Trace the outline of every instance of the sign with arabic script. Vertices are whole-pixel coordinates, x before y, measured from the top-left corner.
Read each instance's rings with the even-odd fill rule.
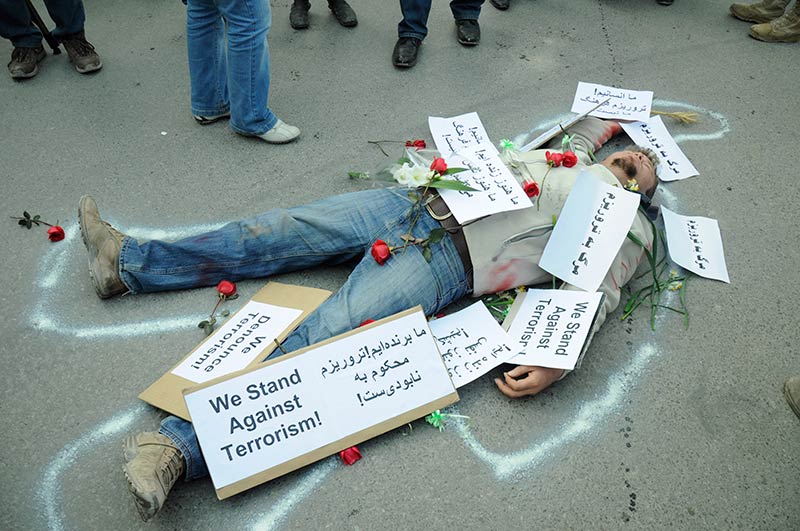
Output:
[[[588,113],[592,116],[609,119],[639,121],[647,122],[649,119],[653,96],[653,91],[639,91],[610,87],[591,83],[579,82],[574,99],[571,112],[578,113],[583,113],[600,104],[598,108]]]
[[[335,338],[187,391],[184,395],[218,498],[223,499],[414,420],[459,400],[422,311],[418,307]]]

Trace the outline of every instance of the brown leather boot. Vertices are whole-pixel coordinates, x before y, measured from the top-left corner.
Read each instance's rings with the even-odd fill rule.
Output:
[[[793,7],[787,11],[780,17],[766,23],[754,25],[750,28],[749,35],[754,38],[766,42],[800,42],[800,4],[795,3]]]

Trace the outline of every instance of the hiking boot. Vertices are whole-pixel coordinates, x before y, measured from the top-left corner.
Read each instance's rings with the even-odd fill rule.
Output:
[[[297,29],[305,29],[309,27],[309,16],[310,4],[308,0],[294,0],[290,10],[289,20],[292,28]]]
[[[792,410],[800,419],[800,375],[788,378],[784,384],[784,390],[783,388],[785,399]]]
[[[352,27],[356,26],[358,22],[356,14],[349,4],[344,0],[328,0],[328,4],[330,9],[339,23],[344,27]]]
[[[180,451],[167,436],[153,432],[145,432],[125,438],[123,450],[126,463],[123,467],[130,491],[134,498],[138,512],[144,521],[148,521],[154,517],[162,507],[171,489],[178,479],[185,473],[186,463]]]
[[[781,16],[767,23],[759,24],[751,26],[749,33],[752,38],[767,42],[800,42],[800,8],[797,2],[794,7]]]
[[[730,6],[730,13],[735,17],[741,20],[756,23],[766,23],[783,15],[785,7],[788,5],[790,0],[761,0],[752,4],[735,3]]]
[[[66,37],[61,41],[69,57],[70,62],[72,62],[79,73],[83,74],[96,71],[102,68],[102,63],[99,56],[92,45],[86,40],[83,31]]]
[[[80,201],[78,213],[78,219],[81,231],[81,236],[89,255],[89,274],[97,294],[102,300],[129,291],[121,279],[119,273],[119,258],[124,235],[112,227],[100,218],[96,203],[90,196],[83,196]]]
[[[256,136],[264,140],[269,143],[276,144],[283,144],[291,142],[300,136],[300,132],[299,128],[287,124],[279,119],[276,125],[271,129],[265,133]]]
[[[33,48],[27,47],[15,47],[12,52],[11,56],[11,60],[8,64],[8,71],[13,79],[24,79],[34,77],[38,72],[38,63],[44,59],[47,55],[42,45]]]

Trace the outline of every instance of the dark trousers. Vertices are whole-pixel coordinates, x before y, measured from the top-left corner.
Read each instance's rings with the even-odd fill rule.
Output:
[[[403,20],[398,24],[398,37],[413,37],[423,40],[427,34],[427,22],[429,13],[431,8],[432,0],[400,0],[400,5],[403,16]],[[450,8],[455,20],[478,20],[483,0],[452,0],[450,3]]]
[[[24,0],[0,0],[0,36],[11,41],[15,47],[35,47],[41,45],[42,35],[38,28],[34,25]],[[85,16],[84,8],[81,0],[43,0],[50,16],[56,25],[52,33],[57,40],[69,35],[82,32],[84,28]]]

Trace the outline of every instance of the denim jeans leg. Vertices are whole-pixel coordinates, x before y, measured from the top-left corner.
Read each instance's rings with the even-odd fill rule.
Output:
[[[45,0],[45,4],[48,12],[56,25],[52,32],[53,36],[57,39],[62,39],[66,36],[78,33],[84,31],[85,15],[84,7],[81,0]]]
[[[377,264],[368,250],[340,290],[325,302],[302,323],[283,343],[284,349],[291,352],[355,328],[366,319],[379,319],[421,304],[426,315],[434,314],[469,293],[469,284],[461,259],[450,237],[446,235],[440,242],[432,246],[431,261],[427,262],[418,247],[412,246],[395,254],[383,265]],[[208,474],[192,424],[176,417],[169,417],[162,421],[160,432],[170,438],[182,452],[187,463],[186,480],[196,479]],[[400,235],[408,231],[407,217],[403,216],[388,219],[380,231],[371,236],[398,243]],[[421,216],[414,229],[414,236],[425,237],[440,224],[425,213]],[[394,197],[391,201],[404,208],[403,198]],[[276,349],[270,357],[278,357],[283,353]]]
[[[186,463],[186,469],[185,478],[187,481],[201,478],[208,475],[208,470],[200,449],[197,439],[195,431],[191,423],[175,416],[169,416],[162,420],[159,432],[172,440],[175,445],[180,451],[184,458]]]
[[[484,3],[484,0],[452,0],[450,3],[450,8],[455,20],[478,20],[480,13],[482,4]]]
[[[25,0],[0,0],[0,36],[11,41],[13,46],[31,48],[41,45],[42,41],[42,35],[38,28],[32,23],[30,14],[26,5]]]
[[[407,37],[413,37],[422,40],[427,36],[427,22],[429,14],[431,8],[432,0],[400,0],[400,6],[403,17],[402,21],[398,24],[398,35],[400,38]]]
[[[270,0],[217,0],[217,4],[226,22],[228,62],[228,83],[231,105],[231,117],[230,126],[236,132],[247,135],[260,135],[272,129],[277,123],[278,119],[268,107],[268,97],[270,82],[270,58],[267,37],[271,24]]]
[[[402,251],[397,251],[382,265],[377,264],[369,252],[365,254],[340,290],[309,315],[283,343],[284,349],[290,352],[356,328],[367,319],[378,320],[421,304],[425,315],[433,315],[470,292],[469,284],[459,253],[448,234],[440,242],[431,245],[431,262],[426,261],[419,247],[411,246]],[[379,238],[389,242],[400,242],[400,236],[408,231],[408,223],[401,219],[400,223],[387,224],[386,228]],[[414,229],[414,235],[423,239],[434,229],[442,226],[425,212],[419,219]],[[270,356],[280,355],[279,350]]]
[[[187,4],[187,45],[191,92],[191,113],[197,116],[216,116],[229,112],[229,103],[227,83],[227,68],[224,39],[224,25],[222,17],[213,0],[189,0]]]
[[[217,230],[171,242],[156,240],[140,243],[129,237],[125,238],[120,255],[120,273],[123,281],[132,292],[149,292],[214,285],[223,279],[233,280],[267,277],[273,274],[298,270],[322,264],[337,264],[362,256],[384,229],[388,220],[397,220],[407,213],[410,202],[404,190],[374,189],[331,197],[310,204],[286,209],[275,209],[248,219],[228,224]]]

